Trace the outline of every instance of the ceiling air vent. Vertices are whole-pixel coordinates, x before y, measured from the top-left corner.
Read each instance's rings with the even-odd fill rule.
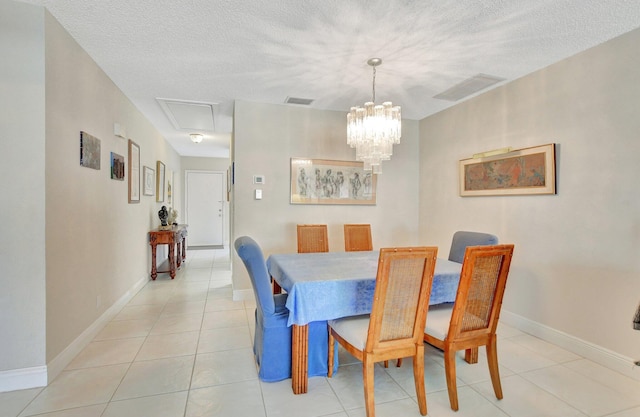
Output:
[[[451,101],[456,101],[476,93],[490,86],[505,80],[506,79],[485,74],[478,74],[470,78],[466,79],[443,92],[434,96],[433,98]]]
[[[209,103],[190,101],[172,99],[156,98],[168,118],[176,129],[188,131],[194,130],[201,131],[215,131],[214,114],[214,110],[217,103]]]
[[[303,105],[307,106],[311,104],[314,100],[313,99],[309,99],[292,97],[287,97],[285,101],[286,104],[290,104]]]

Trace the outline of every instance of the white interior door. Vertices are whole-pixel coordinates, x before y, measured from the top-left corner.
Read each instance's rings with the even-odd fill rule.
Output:
[[[185,195],[186,203],[186,221],[188,225],[188,246],[200,246],[223,245],[223,224],[224,184],[224,173],[208,171],[187,171]]]

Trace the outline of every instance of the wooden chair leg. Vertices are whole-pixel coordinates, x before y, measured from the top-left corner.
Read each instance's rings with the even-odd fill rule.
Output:
[[[404,358],[398,358],[397,361],[396,367],[401,367],[402,365],[402,359]],[[385,360],[384,363],[384,367],[387,368],[388,368],[388,360]]]
[[[466,349],[465,352],[465,361],[470,364],[474,364],[478,363],[478,349],[479,348],[475,347],[474,348]]]
[[[413,370],[414,376],[415,386],[419,408],[421,415],[426,416],[427,414],[427,409],[426,394],[424,376],[424,346],[421,342],[417,347],[417,351],[413,361]],[[399,362],[402,359],[398,359]]]
[[[368,358],[366,354],[363,359],[363,371],[364,393],[365,399],[366,417],[375,417],[374,385],[374,376],[375,368],[374,370],[375,363]]]
[[[489,370],[496,398],[501,399],[503,398],[503,396],[500,379],[497,355],[497,340],[496,335],[493,335],[486,346],[487,357],[489,368]]]
[[[334,351],[335,339],[329,327],[328,330],[328,340],[329,344],[328,349],[328,371],[327,375],[330,379],[332,377],[333,371],[334,355]]]
[[[445,370],[447,385],[451,408],[452,410],[457,411],[458,407],[457,388],[456,379],[455,356],[456,352],[445,346],[444,354],[444,358]]]

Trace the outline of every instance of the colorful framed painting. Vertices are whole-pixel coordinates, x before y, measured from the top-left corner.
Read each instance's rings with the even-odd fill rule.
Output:
[[[138,145],[129,138],[128,142],[129,172],[128,180],[128,203],[140,203],[140,149]]]
[[[110,156],[111,166],[111,178],[115,180],[124,181],[125,173],[125,161],[123,156],[115,153],[111,152]]]
[[[523,195],[542,194],[556,194],[555,155],[555,143],[526,148],[488,157],[464,159],[459,162],[459,176],[460,180],[459,189],[461,196]]]
[[[291,158],[290,204],[331,204],[376,205],[376,190],[377,176],[370,171],[364,171],[363,162],[300,158]]]
[[[143,195],[148,196],[154,196],[155,180],[155,170],[149,167],[145,166],[143,168]]]

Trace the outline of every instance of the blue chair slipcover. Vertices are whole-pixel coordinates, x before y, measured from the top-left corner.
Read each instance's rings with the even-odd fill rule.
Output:
[[[493,245],[498,244],[498,239],[495,235],[484,233],[465,231],[458,231],[454,233],[448,259],[454,262],[463,263],[466,247],[470,246]]]
[[[259,368],[258,376],[262,381],[271,382],[283,380],[291,377],[291,328],[287,326],[289,312],[285,306],[287,294],[273,294],[271,287],[269,275],[261,248],[253,239],[247,236],[236,238],[235,249],[247,269],[255,293],[256,305],[255,318],[256,322],[253,351]],[[326,320],[309,323],[308,340],[308,376],[327,376],[328,348],[328,329]],[[335,354],[334,373],[337,369],[338,365],[337,355]]]

